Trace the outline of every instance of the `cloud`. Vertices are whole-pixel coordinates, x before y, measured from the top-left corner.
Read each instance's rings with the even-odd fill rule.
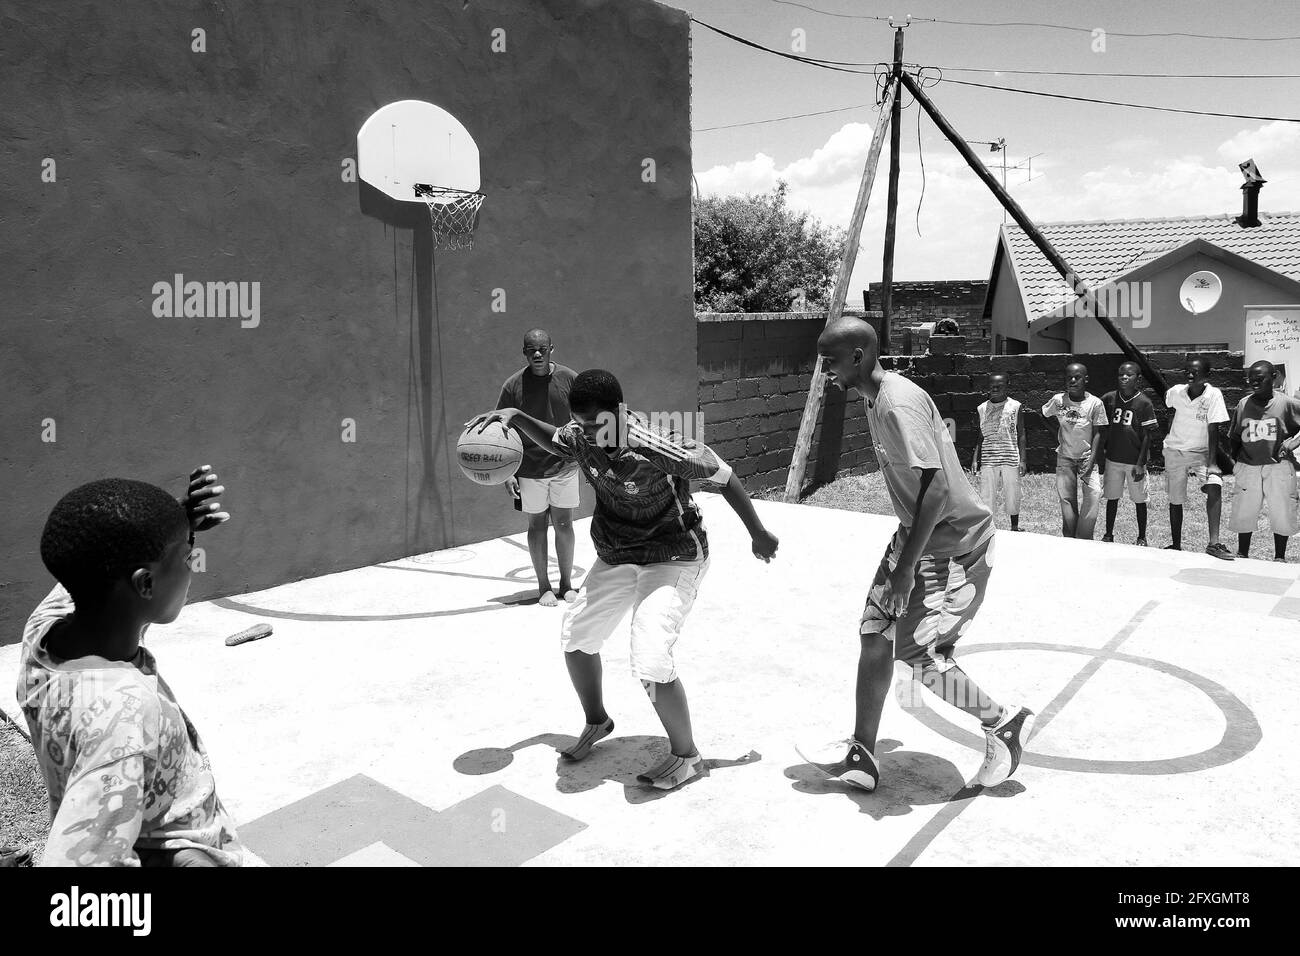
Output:
[[[1036,222],[1237,214],[1241,176],[1235,164],[1249,155],[1268,160],[1262,208],[1268,211],[1300,210],[1300,129],[1291,124],[1266,123],[1254,130],[1243,131],[1219,146],[1215,159],[1194,155],[1160,154],[1160,146],[1138,137],[1120,142],[1124,149],[1082,150],[1070,156],[1034,159],[1035,180],[1024,183],[1025,169],[1008,172],[1010,192]],[[983,278],[987,276],[1004,213],[994,197],[945,143],[925,148],[924,193],[917,236],[916,210],[923,183],[917,151],[905,149],[902,156],[894,276],[902,280]],[[871,135],[870,125],[852,122],[840,128],[815,150],[782,166],[764,153],[730,164],[716,166],[697,175],[704,194],[727,195],[768,191],[782,178],[790,185],[788,202],[832,226],[848,227]],[[880,278],[887,179],[883,161],[873,188],[848,298],[850,305],[861,303],[861,289]],[[1089,165],[1104,157],[1115,161]],[[990,167],[1000,178],[1000,167]]]
[[[1277,160],[1279,165],[1294,169],[1296,164],[1296,155],[1300,148],[1300,123],[1268,122],[1253,130],[1244,130],[1219,145],[1218,153],[1224,160],[1235,165],[1250,158],[1266,164],[1271,160]]]

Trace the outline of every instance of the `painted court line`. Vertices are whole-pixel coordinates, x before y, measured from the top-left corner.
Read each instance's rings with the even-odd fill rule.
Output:
[[[954,794],[950,801],[924,825],[885,866],[889,867],[903,867],[912,865],[946,827],[964,811],[984,789],[971,781]],[[1060,693],[1044,708],[1035,725],[1035,733],[1040,733],[1078,692],[1086,682],[1100,667],[1105,658],[1093,658],[1077,673]],[[1116,650],[1159,603],[1153,601],[1145,603],[1117,634],[1105,646],[1104,650],[1108,652]]]

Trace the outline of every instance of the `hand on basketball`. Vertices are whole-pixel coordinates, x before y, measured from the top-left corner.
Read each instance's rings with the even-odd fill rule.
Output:
[[[499,422],[505,427],[509,427],[511,420],[516,413],[516,409],[499,409],[477,415],[465,424],[467,430],[477,427],[480,434],[490,423]]]
[[[504,484],[506,489],[512,498],[517,499],[520,497],[520,489],[517,477],[509,477]]]
[[[901,617],[907,608],[915,583],[914,568],[905,566],[901,562],[890,574],[885,583],[884,592],[880,600],[881,607],[890,616],[896,618]]]
[[[769,563],[776,553],[779,543],[777,538],[765,529],[761,528],[751,535],[752,545],[752,552],[755,557]]]
[[[192,472],[186,495],[181,501],[193,532],[206,531],[228,520],[230,515],[222,510],[221,504],[215,499],[226,490],[218,482],[217,476],[208,464],[197,468]]]

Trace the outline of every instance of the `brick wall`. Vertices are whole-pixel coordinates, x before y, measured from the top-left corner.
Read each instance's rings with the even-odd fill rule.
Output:
[[[1008,356],[943,355],[882,357],[881,364],[919,383],[933,398],[942,414],[956,423],[956,441],[963,464],[969,465],[980,437],[976,409],[986,398],[987,377],[993,370],[1010,374],[1009,395],[1024,404],[1029,470],[1041,473],[1055,469],[1055,438],[1039,410],[1053,394],[1064,389],[1064,366],[1077,360],[1089,369],[1088,391],[1099,396],[1116,388],[1117,367],[1126,359],[1120,354],[1069,355],[1043,354]],[[1222,390],[1229,412],[1245,392],[1242,353],[1210,352],[1196,354],[1209,360],[1213,370],[1209,382]],[[1148,353],[1150,362],[1164,374],[1170,386],[1184,380],[1182,371],[1188,355],[1182,352]],[[1157,408],[1161,436],[1167,431],[1168,418],[1162,397],[1153,388],[1144,389]],[[1159,445],[1153,447],[1151,463],[1162,464]]]
[[[751,491],[784,486],[813,372],[817,338],[824,327],[826,314],[822,313],[706,314],[697,315],[700,412],[704,421],[704,439],[736,470]],[[861,402],[846,405],[840,463],[844,472],[875,467]],[[815,461],[820,442],[822,413],[819,417],[810,460]],[[880,313],[845,312],[866,317],[879,327]]]
[[[894,315],[891,332],[891,350],[895,355],[904,353],[903,331],[910,326],[951,318],[957,320],[966,339],[969,353],[986,355],[992,352],[991,321],[982,317],[988,280],[969,280],[910,282],[893,282],[891,290],[891,305]],[[881,283],[871,283],[866,296],[868,307],[878,309],[881,302]]]
[[[699,408],[704,421],[704,439],[733,466],[751,491],[784,486],[811,378],[817,337],[824,325],[825,313],[785,313],[781,314],[706,314],[698,317]],[[932,395],[944,416],[955,420],[959,453],[968,465],[979,437],[975,409],[984,400],[988,374],[995,370],[1011,375],[1011,395],[1027,406],[1027,449],[1030,469],[1041,472],[1055,469],[1054,438],[1037,410],[1064,385],[1064,368],[1070,361],[1082,361],[1090,371],[1089,391],[1100,395],[1115,388],[1117,370],[1124,357],[1118,354],[1075,356],[1038,354],[1017,356],[945,355],[883,357],[882,364],[916,381]],[[874,471],[876,467],[862,401],[856,399],[845,406],[840,474]],[[1241,353],[1202,353],[1215,369],[1210,381],[1223,390],[1230,410],[1245,392]],[[1169,383],[1180,382],[1185,353],[1154,353],[1149,356],[1155,366],[1165,372]],[[1168,425],[1162,398],[1148,389],[1160,415],[1161,433]],[[820,414],[810,461],[815,461],[821,437]],[[866,313],[869,320],[879,326],[879,313]],[[1159,448],[1154,449],[1152,462],[1159,463]],[[830,390],[827,401],[837,400],[838,394]]]

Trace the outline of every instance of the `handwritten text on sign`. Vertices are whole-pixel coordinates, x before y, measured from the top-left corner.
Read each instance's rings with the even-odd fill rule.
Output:
[[[1263,359],[1285,362],[1288,354],[1300,350],[1300,306],[1262,309],[1247,307],[1244,349],[1246,366]]]

